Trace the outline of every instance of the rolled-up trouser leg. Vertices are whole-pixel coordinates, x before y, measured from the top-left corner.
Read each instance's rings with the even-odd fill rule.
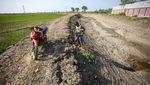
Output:
[[[34,47],[34,53],[35,59],[37,59],[38,53],[38,41],[33,39]]]
[[[38,46],[38,41],[33,39],[34,46]]]

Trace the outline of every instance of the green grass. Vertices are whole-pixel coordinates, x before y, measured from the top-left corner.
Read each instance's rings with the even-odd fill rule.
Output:
[[[27,28],[27,29],[20,30],[16,31],[14,31],[4,34],[0,34],[1,37],[0,40],[1,38],[0,43],[0,53],[4,52],[8,46],[9,47],[11,45],[15,44],[16,42],[23,38],[27,35],[28,35],[28,34],[30,31],[31,30]]]
[[[6,23],[13,22],[28,21],[32,21],[35,20],[33,21],[38,20],[51,19],[55,19],[65,14],[61,14],[49,13],[30,13],[28,14],[0,14],[0,23]]]
[[[87,62],[90,63],[92,63],[95,59],[95,55],[91,52],[86,50],[82,51],[84,50],[80,50],[77,54],[76,56],[80,59],[82,59]]]
[[[51,21],[57,18],[64,16],[66,14],[54,13],[30,13],[26,14],[0,14],[0,54],[4,52],[7,48],[8,47],[11,45],[15,44],[17,42],[21,39],[28,35],[30,31],[30,27],[37,25],[44,24],[45,24],[49,21]],[[16,29],[21,29],[23,30],[18,30]],[[23,28],[27,28],[26,29],[22,29]],[[11,31],[14,30],[16,31]]]
[[[0,32],[5,32],[3,31],[11,30],[19,28],[28,27],[33,26],[39,24],[44,24],[49,21],[52,20],[53,20],[60,17],[64,15],[65,14],[61,14],[47,13],[30,13],[28,14],[0,14],[0,30],[1,30]]]
[[[81,54],[82,52],[82,57],[83,57],[90,62],[92,62],[95,58],[95,57],[91,52],[87,51],[82,51]]]

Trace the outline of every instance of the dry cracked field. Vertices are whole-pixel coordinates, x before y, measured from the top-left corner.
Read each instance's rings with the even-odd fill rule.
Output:
[[[109,16],[97,14],[85,14],[81,15],[68,15],[58,19],[55,21],[47,25],[49,29],[47,34],[48,40],[47,44],[45,46],[43,55],[44,56],[35,61],[31,59],[31,50],[32,46],[29,38],[23,39],[9,49],[0,56],[0,85],[149,85],[150,83],[150,52],[149,54],[150,48],[150,23],[146,22],[142,22],[138,23],[134,21],[130,22]],[[77,30],[75,27],[77,21],[79,21],[81,25],[84,30],[82,34],[81,33],[79,37],[80,41],[76,41],[76,35],[75,31]]]

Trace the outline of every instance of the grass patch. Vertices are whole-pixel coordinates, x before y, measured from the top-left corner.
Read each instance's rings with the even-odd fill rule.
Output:
[[[38,20],[40,20],[43,19],[41,20],[46,19],[55,19],[65,14],[61,14],[57,13],[59,14],[53,13],[29,13],[27,14],[0,14],[0,23],[8,23],[15,22],[19,22],[26,21],[24,22],[28,21],[32,21],[35,20],[33,21]]]
[[[51,21],[57,18],[59,18],[65,15],[66,14],[56,13],[29,13],[27,14],[0,14],[0,54],[4,52],[9,46],[14,44],[29,34],[30,30],[31,29],[27,28],[25,27],[31,27],[36,25],[45,24],[49,21]],[[25,28],[27,29],[22,29],[20,28]],[[22,30],[17,30],[17,29],[20,29]],[[13,31],[11,30],[15,30],[17,31]],[[6,32],[7,31],[9,32]]]
[[[29,34],[30,30],[28,27],[27,29],[17,30],[19,31],[14,31],[2,34],[0,34],[1,37],[0,38],[1,39],[0,42],[0,54],[4,52],[7,48],[8,47],[11,45],[15,44],[16,42],[23,38],[27,35]]]
[[[0,28],[1,32],[8,31],[6,30],[11,30],[20,28],[29,27],[40,24],[45,24],[47,22],[55,19],[65,15],[65,14],[48,13],[47,13],[31,13],[27,14],[0,14]]]
[[[93,62],[95,59],[95,57],[91,52],[87,51],[81,51],[81,56],[87,60],[89,62]]]
[[[84,82],[84,81],[82,82],[86,85],[94,85],[92,84],[96,85],[97,83],[97,66],[95,62],[96,55],[92,52],[90,51],[84,50],[80,50],[82,51],[77,51],[75,54],[74,52],[75,56],[76,61],[77,59],[77,64],[78,68],[77,69],[80,73],[82,77],[82,80],[88,80]]]
[[[95,56],[92,52],[85,50],[81,50],[77,52],[75,56],[79,59],[77,60],[83,60],[88,63],[91,63],[95,61]]]

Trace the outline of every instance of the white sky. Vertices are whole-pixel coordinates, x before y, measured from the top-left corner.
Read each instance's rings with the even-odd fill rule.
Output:
[[[118,5],[120,0],[0,0],[0,13],[13,12],[23,12],[23,8],[22,7],[24,4],[26,12],[36,12],[51,11],[64,11],[68,10],[69,12],[70,8],[71,7],[83,7],[81,6],[86,5],[90,10],[94,9],[95,11],[95,9],[106,8],[112,8],[114,6]]]

